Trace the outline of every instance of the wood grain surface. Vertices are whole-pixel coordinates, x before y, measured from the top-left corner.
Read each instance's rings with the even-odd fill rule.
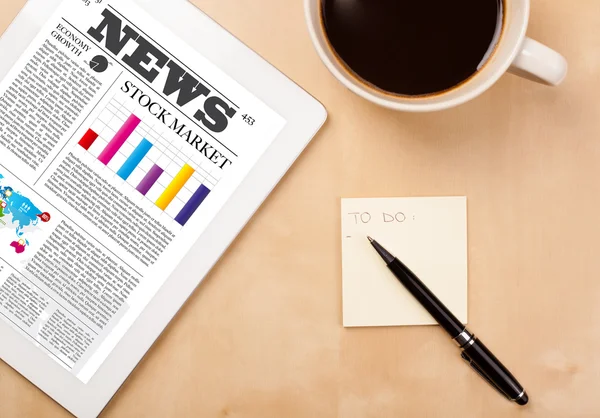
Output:
[[[600,417],[600,35],[600,2],[596,0],[533,0],[529,35],[566,55],[571,71],[563,86],[554,89],[506,75],[486,94],[456,109],[432,114],[397,113],[377,107],[348,92],[327,72],[312,47],[304,24],[302,0],[195,0],[199,7],[325,104],[331,116],[326,125],[117,394],[104,413],[104,417],[353,418],[432,417],[490,418],[519,417]],[[468,195],[469,285],[469,325],[521,380],[530,394],[531,404],[522,409],[504,400],[463,364],[458,352],[438,327],[343,329],[341,323],[340,197]],[[0,417],[68,417],[66,412],[12,369],[0,361]],[[0,31],[5,28],[25,1],[0,0]]]

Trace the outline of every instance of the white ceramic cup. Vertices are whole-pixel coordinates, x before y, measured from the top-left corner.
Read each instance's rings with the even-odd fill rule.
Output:
[[[387,94],[367,85],[349,72],[332,51],[323,29],[321,18],[321,0],[305,0],[305,16],[312,41],[321,59],[334,76],[350,90],[373,103],[396,110],[418,112],[435,111],[453,107],[473,99],[488,89],[507,71],[525,78],[545,84],[556,86],[563,81],[567,73],[567,63],[564,57],[555,51],[532,39],[526,37],[530,8],[530,0],[504,0],[504,22],[498,43],[492,55],[479,71],[472,78],[456,87],[438,94],[423,96],[406,96]]]

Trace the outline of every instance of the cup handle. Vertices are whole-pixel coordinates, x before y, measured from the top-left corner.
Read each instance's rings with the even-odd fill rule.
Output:
[[[519,53],[509,68],[508,72],[533,81],[552,86],[557,86],[563,81],[567,74],[568,66],[566,59],[561,54],[538,42],[530,38],[525,38]]]

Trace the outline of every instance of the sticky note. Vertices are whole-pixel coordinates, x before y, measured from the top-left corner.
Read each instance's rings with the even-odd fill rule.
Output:
[[[348,327],[415,325],[429,325],[437,323],[395,277],[372,247],[366,237],[371,236],[410,268],[454,314],[462,323],[467,324],[467,214],[466,197],[412,197],[408,198],[356,198],[342,199],[341,209],[342,229],[343,325]]]

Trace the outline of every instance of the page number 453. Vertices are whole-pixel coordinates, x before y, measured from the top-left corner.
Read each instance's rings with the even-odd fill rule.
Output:
[[[255,124],[255,119],[247,114],[243,114],[245,115],[242,115],[243,120],[249,125],[251,126]]]

